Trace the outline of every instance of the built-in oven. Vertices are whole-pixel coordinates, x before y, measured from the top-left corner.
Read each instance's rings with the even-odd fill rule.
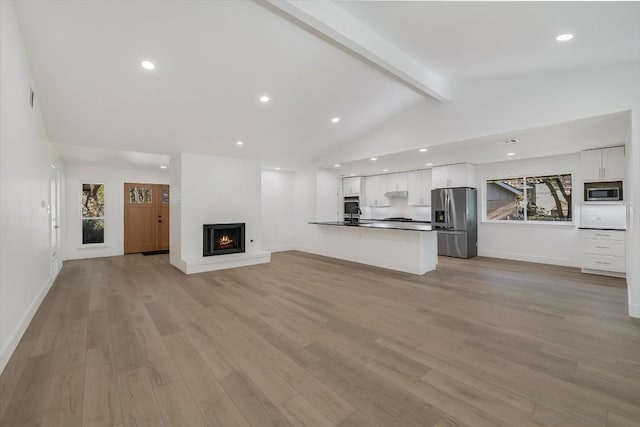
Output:
[[[584,198],[585,202],[618,202],[623,201],[622,181],[613,181],[609,182],[602,182],[584,183]]]
[[[345,219],[351,218],[353,213],[359,217],[360,208],[359,201],[359,196],[344,196],[344,215]]]

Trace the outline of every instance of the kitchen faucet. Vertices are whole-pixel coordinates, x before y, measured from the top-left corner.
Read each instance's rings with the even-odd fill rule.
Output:
[[[352,209],[350,213],[350,218],[349,222],[352,223],[353,223],[353,216],[354,214],[358,214],[361,215],[362,213],[361,209],[358,207],[356,207]]]

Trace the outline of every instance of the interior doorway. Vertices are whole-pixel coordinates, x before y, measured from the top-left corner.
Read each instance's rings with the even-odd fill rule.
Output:
[[[133,253],[169,250],[169,185],[158,184],[124,183],[124,253],[129,254]]]

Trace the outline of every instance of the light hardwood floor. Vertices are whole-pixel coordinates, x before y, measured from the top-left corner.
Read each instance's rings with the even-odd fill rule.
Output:
[[[419,277],[296,252],[274,254],[272,264],[187,276],[170,266],[167,256],[129,256],[65,262],[64,268],[36,315],[0,380],[0,426],[265,426],[269,425],[332,426],[640,426],[640,322],[627,317],[626,292],[623,280],[581,274],[575,269],[481,258],[466,260],[441,258],[437,271]]]

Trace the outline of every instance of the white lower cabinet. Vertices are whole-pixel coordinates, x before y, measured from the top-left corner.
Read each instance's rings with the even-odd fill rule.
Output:
[[[588,273],[618,276],[624,275],[626,269],[625,254],[625,231],[611,230],[597,230],[593,229],[585,230],[580,230],[583,253],[582,271]]]

